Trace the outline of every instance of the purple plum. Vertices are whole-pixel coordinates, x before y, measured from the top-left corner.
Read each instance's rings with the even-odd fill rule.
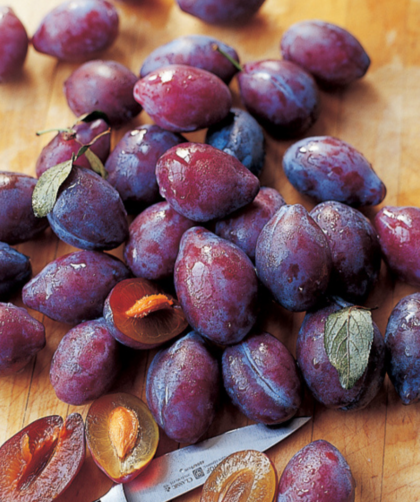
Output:
[[[31,264],[29,258],[11,247],[7,243],[0,242],[0,298],[6,298],[13,292],[24,285],[30,278],[32,271]]]
[[[210,24],[228,24],[244,22],[250,19],[261,7],[265,0],[180,0],[176,0],[181,10]]]
[[[0,6],[0,82],[9,78],[16,74],[22,68],[27,54],[28,46],[28,37],[24,26],[11,8],[7,6]]]

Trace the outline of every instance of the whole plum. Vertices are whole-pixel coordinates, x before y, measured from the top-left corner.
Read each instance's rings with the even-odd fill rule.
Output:
[[[371,165],[364,156],[348,143],[330,136],[319,136],[306,138],[295,143],[286,151],[283,160],[284,171],[291,184],[300,192],[313,198],[318,202],[333,200],[354,206],[378,205],[386,196],[386,187],[374,171]]]
[[[32,38],[32,43],[35,49],[39,52],[53,56],[65,61],[82,61],[95,58],[103,51],[112,45],[118,34],[119,18],[117,11],[113,5],[106,0],[67,0],[58,5],[44,17]]]
[[[297,412],[302,400],[302,387],[295,360],[286,347],[276,338],[268,333],[263,332],[249,336],[244,341],[225,349],[222,359],[222,370],[225,389],[235,405],[239,408],[241,412],[253,421],[269,425],[281,423],[293,417]]]
[[[206,135],[206,143],[227,153],[234,156],[257,177],[260,175],[264,165],[265,155],[265,140],[263,132],[256,120],[247,112],[238,108],[232,108],[227,117],[221,122],[210,127]]]
[[[38,178],[49,168],[71,159],[73,153],[76,155],[82,145],[88,144],[97,136],[108,129],[108,124],[102,119],[98,119],[88,123],[81,121],[74,125],[71,133],[63,132],[59,132],[43,149],[36,163],[36,174]],[[109,154],[110,148],[110,135],[108,134],[98,139],[89,149],[96,154],[104,164]],[[77,158],[77,163],[82,167],[89,168],[92,166],[84,154]]]
[[[25,305],[35,310],[42,312],[52,319],[61,322],[72,324],[76,324],[86,320],[94,319],[101,316],[105,300],[108,294],[116,284],[130,276],[130,271],[120,260],[111,255],[93,251],[78,251],[60,257],[50,263],[23,288],[22,299]]]
[[[260,279],[283,307],[292,311],[304,311],[315,306],[326,292],[329,283],[332,266],[331,252],[326,238],[320,228],[309,215],[303,206],[298,204],[282,206],[263,228],[258,238],[255,256],[257,272]]]
[[[134,98],[144,109],[158,126],[173,132],[190,132],[208,127],[223,120],[229,112],[232,102],[232,98],[229,88],[219,77],[205,70],[187,65],[175,64],[157,69],[138,81],[134,87]]]
[[[59,238],[70,245],[83,249],[96,250],[113,249],[125,241],[128,236],[128,230],[127,215],[122,201],[117,191],[107,182],[93,171],[80,167],[74,166],[69,176],[60,188],[56,202],[52,211],[47,216],[52,229]]]
[[[156,168],[156,175],[161,196],[167,200],[174,210],[193,221],[203,222],[218,218],[222,218],[251,202],[257,195],[259,188],[259,180],[234,157],[209,145],[194,143],[184,143],[168,150],[158,161]]]
[[[239,58],[237,52],[230,46],[212,37],[203,35],[187,35],[175,39],[170,42],[155,49],[145,60],[140,71],[141,79],[151,72],[168,65],[175,64],[187,65],[203,69],[215,74],[228,85],[232,78],[238,70],[229,60],[213,47],[216,45],[233,59],[239,63]]]
[[[195,227],[186,231],[181,240],[178,256],[175,264],[174,279],[177,296],[186,317],[192,328],[200,334],[221,345],[228,345],[241,341],[251,329],[256,321],[257,309],[258,282],[252,263],[245,253],[237,246],[215,235],[202,227]]]
[[[369,356],[368,365],[363,375],[352,388],[346,390],[340,384],[338,371],[332,365],[328,358],[324,344],[325,326],[328,316],[342,308],[335,302],[327,306],[310,312],[306,314],[298,335],[296,352],[298,364],[301,370],[304,379],[313,396],[328,408],[337,408],[343,410],[361,409],[369,404],[378,393],[383,383],[385,375],[385,345],[381,333],[374,322],[374,336]]]
[[[80,324],[70,330],[61,340],[53,356],[50,371],[50,380],[58,398],[66,403],[73,405],[82,405],[100,397],[108,391],[114,382],[121,367],[120,352],[120,347],[117,341],[110,335],[103,318]]]
[[[0,298],[8,297],[12,292],[21,287],[29,280],[32,272],[31,264],[29,258],[21,253],[10,247],[8,244],[0,242]]]
[[[158,280],[169,276],[173,273],[181,239],[184,232],[195,225],[195,223],[179,214],[165,201],[151,206],[138,215],[129,228],[129,237],[124,252],[124,257],[129,267],[136,277],[142,277],[152,280]]]
[[[10,303],[0,303],[0,376],[12,374],[17,372],[27,365],[32,358],[45,346],[45,329],[42,323],[33,318],[24,308],[20,308]]]
[[[36,218],[32,208],[32,194],[37,181],[35,178],[19,173],[0,171],[0,241],[10,244],[17,244],[34,238],[45,230],[48,226],[48,222],[46,218]]]
[[[213,24],[237,23],[249,20],[261,7],[265,0],[249,0],[245,1],[241,0],[176,0],[181,10],[208,23]]]
[[[306,70],[323,83],[335,86],[347,85],[360,78],[366,73],[370,64],[370,59],[362,46],[354,36],[346,30],[331,23],[315,20],[299,22],[291,26],[283,35],[281,42],[281,52],[284,59],[294,62]]]
[[[0,6],[0,82],[14,75],[22,68],[27,54],[28,46],[28,37],[25,28],[14,12],[13,9],[7,6]]]
[[[319,97],[317,88],[313,77],[300,67],[291,62],[280,60],[265,60],[245,64],[242,71],[238,74],[238,78],[241,98],[249,113],[255,117],[269,132],[276,136],[283,137],[293,137],[304,133],[317,119],[319,115]]]
[[[383,256],[388,266],[397,278],[416,287],[420,287],[420,262],[418,256],[418,245],[420,241],[420,208],[409,206],[401,207],[385,206],[375,215],[374,224],[379,236],[379,240]]]
[[[286,204],[283,198],[275,189],[267,187],[262,187],[253,201],[249,204],[216,223],[215,230],[215,234],[235,244],[245,252],[251,260],[255,260],[255,252],[258,238],[264,226],[274,215],[279,208]]]
[[[115,61],[94,60],[83,64],[70,75],[64,83],[64,92],[69,106],[75,115],[78,116],[98,110],[104,112],[108,117],[111,125],[117,127],[122,126],[140,113],[141,107],[135,100],[133,96],[133,89],[137,79],[136,75],[123,65]]]
[[[417,403],[420,399],[420,293],[415,293],[402,299],[394,308],[389,319],[385,336],[385,342],[387,353],[387,372],[403,404],[407,405]]]
[[[327,201],[316,206],[309,214],[323,231],[328,241],[332,256],[333,268],[329,288],[332,293],[353,302],[363,302],[367,296],[378,276],[381,264],[381,255],[378,237],[375,229],[369,220],[359,211],[339,202]]]
[[[159,200],[159,189],[157,184],[155,170],[158,159],[170,148],[186,141],[181,135],[167,131],[155,125],[143,125],[126,133],[117,144],[106,162],[105,167],[109,175],[107,180],[119,193],[126,205],[135,210],[143,205],[149,205]]]
[[[322,440],[318,440],[307,445],[294,455],[285,468],[280,480],[277,502],[354,502],[356,482],[353,477],[349,466],[340,451],[329,442]]]
[[[220,374],[217,360],[213,357],[200,336],[196,332],[191,332],[166,349],[162,350],[156,354],[148,370],[146,386],[146,395],[148,406],[158,424],[168,436],[178,442],[195,443],[202,437],[214,419],[219,394],[220,380]]]

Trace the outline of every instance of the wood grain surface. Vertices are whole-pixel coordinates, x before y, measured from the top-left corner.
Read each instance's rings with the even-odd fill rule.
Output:
[[[369,159],[388,188],[385,205],[419,205],[420,201],[420,41],[420,0],[267,0],[258,14],[251,22],[234,28],[207,25],[181,12],[173,0],[133,0],[133,3],[116,3],[120,16],[120,34],[115,44],[102,58],[120,61],[137,74],[145,57],[156,47],[184,34],[200,33],[214,36],[235,47],[243,62],[280,57],[279,42],[283,32],[294,22],[306,19],[319,19],[333,22],[348,29],[361,41],[373,61],[366,78],[343,90],[327,93],[321,91],[322,109],[320,119],[306,135],[330,134],[350,142]],[[307,394],[300,414],[313,414],[313,420],[296,434],[269,452],[280,475],[291,456],[312,440],[325,439],[333,443],[346,457],[357,483],[356,502],[400,502],[420,500],[420,405],[402,406],[388,378],[380,393],[366,409],[347,413],[328,410],[318,404]],[[35,160],[51,136],[35,137],[35,130],[71,125],[74,119],[63,94],[63,82],[78,65],[57,62],[54,58],[39,54],[30,48],[22,74],[0,88],[0,169],[23,172],[35,176]],[[85,416],[88,408],[68,406],[57,399],[49,381],[50,360],[60,340],[70,328],[35,312],[30,312],[46,326],[47,346],[20,374],[0,379],[0,444],[35,419],[52,414],[65,416],[76,410]],[[281,166],[282,154],[291,143],[274,140],[267,136],[267,158],[261,184],[276,187],[289,203],[301,202],[308,210],[313,207],[311,201],[300,196],[286,179]],[[402,297],[416,290],[394,280],[383,266],[378,284],[368,300],[368,306],[378,306],[373,316],[383,334],[392,308]],[[59,498],[60,502],[91,502],[108,490],[112,484],[87,457],[82,470],[71,487]],[[296,339],[303,315],[290,313],[272,303],[259,319],[259,325],[277,336],[294,352]],[[38,274],[49,261],[73,250],[47,230],[40,238],[17,246],[20,251],[31,257],[34,274]],[[144,383],[147,366],[155,354],[151,352],[135,352],[118,386],[145,398]],[[34,32],[41,18],[61,0],[8,0],[30,35]],[[225,402],[208,435],[212,436],[247,423],[247,419]],[[113,145],[129,128],[151,121],[144,112],[128,126],[113,133]],[[180,446],[162,435],[158,455]],[[199,489],[177,500],[196,502],[200,497]],[[231,86],[236,106],[240,106],[237,83],[233,82]],[[186,136],[200,142],[205,135],[202,131]],[[379,208],[366,211],[371,218]],[[19,294],[12,302],[22,305]],[[121,247],[112,254],[123,255]]]

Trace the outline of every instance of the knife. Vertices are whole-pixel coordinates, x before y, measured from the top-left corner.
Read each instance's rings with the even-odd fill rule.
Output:
[[[166,502],[190,491],[203,484],[214,468],[226,457],[235,452],[246,449],[264,451],[286,438],[309,421],[311,417],[298,417],[281,426],[274,426],[268,427],[262,424],[256,424],[237,429],[172,452],[154,459],[143,473],[133,480],[125,484],[114,485],[109,492],[95,502]]]

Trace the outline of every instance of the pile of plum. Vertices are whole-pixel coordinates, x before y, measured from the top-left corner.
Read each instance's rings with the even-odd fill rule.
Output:
[[[378,393],[387,370],[404,404],[418,402],[420,373],[415,362],[420,353],[420,293],[402,299],[391,315],[384,341],[376,325],[365,372],[351,388],[344,388],[326,353],[324,341],[326,321],[333,314],[352,305],[362,305],[375,284],[383,257],[395,277],[420,288],[420,263],[416,252],[420,241],[420,207],[382,207],[372,224],[357,208],[378,205],[386,196],[386,188],[364,155],[342,140],[328,136],[308,137],[292,144],[283,157],[283,169],[292,186],[317,204],[309,214],[301,204],[289,205],[274,188],[260,187],[259,177],[264,166],[264,129],[277,138],[295,138],[304,134],[321,113],[317,88],[347,85],[366,74],[370,61],[362,46],[349,32],[329,23],[314,20],[297,23],[284,33],[281,43],[282,60],[252,61],[241,66],[235,49],[211,37],[194,35],[179,38],[155,50],[143,63],[139,77],[118,62],[92,59],[112,44],[118,33],[118,13],[107,0],[73,0],[62,4],[47,15],[32,38],[34,49],[67,61],[89,59],[71,74],[63,86],[67,102],[78,118],[74,125],[59,132],[42,151],[36,163],[36,179],[22,174],[0,171],[0,295],[4,300],[21,287],[23,304],[57,321],[74,325],[61,341],[52,359],[50,377],[57,396],[66,403],[81,405],[104,396],[115,383],[124,364],[122,344],[138,351],[162,346],[147,372],[147,401],[153,417],[168,436],[180,442],[194,443],[205,434],[216,413],[222,383],[233,403],[251,420],[274,425],[294,417],[301,405],[304,382],[316,399],[328,407],[346,410],[365,407]],[[22,308],[0,302],[0,376],[19,371],[45,344],[45,328]],[[299,333],[295,358],[277,338],[255,328],[261,306],[268,296],[291,312],[307,312]],[[80,250],[54,260],[31,280],[30,260],[9,246],[37,237],[49,225],[58,238]],[[6,38],[11,49],[0,53],[0,78],[5,78],[23,64],[28,42],[25,30],[10,8],[1,8],[0,47]],[[130,129],[110,153],[109,128],[126,124],[144,109],[156,123]],[[179,0],[180,8],[210,22],[226,22],[216,10]],[[42,184],[41,195],[52,200],[52,208],[42,218],[35,217],[32,205],[34,189]],[[234,108],[228,84],[236,74],[245,110]],[[233,6],[232,20],[239,21],[259,9],[262,0],[249,3],[250,13]],[[207,128],[206,143],[190,143],[181,134]],[[124,243],[124,262],[104,252]],[[54,166],[65,165],[75,156],[66,175]],[[88,14],[94,12],[98,25],[92,30]],[[97,165],[104,166],[105,178],[94,172]],[[126,213],[136,215],[130,226]],[[59,41],[53,34],[61,25]]]

